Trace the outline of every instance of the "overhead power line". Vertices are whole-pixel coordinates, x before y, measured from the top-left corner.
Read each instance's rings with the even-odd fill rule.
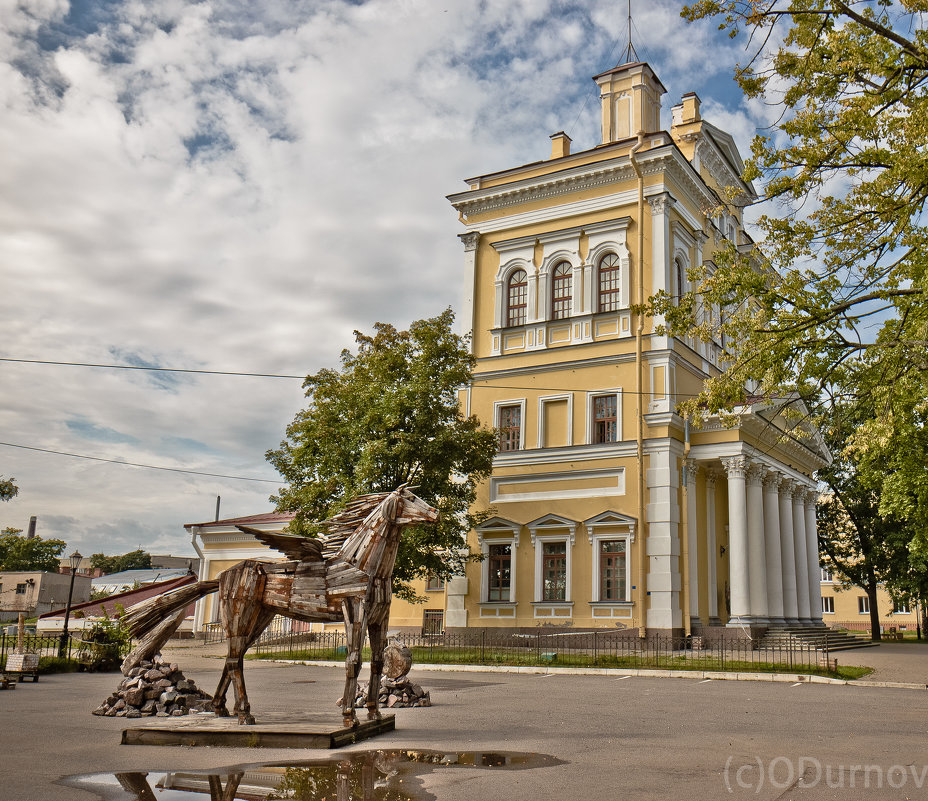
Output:
[[[186,469],[144,464],[80,454],[5,442],[0,442],[0,446],[3,446],[77,458],[148,469],[189,474],[235,480],[280,484],[280,480],[265,479],[212,473]]]
[[[175,368],[147,366],[112,364],[84,363],[58,361],[8,358],[0,357],[0,361],[4,362],[64,366],[110,369],[197,374],[236,376],[272,378],[295,379],[303,380],[307,376],[303,375],[270,374],[246,372]]]

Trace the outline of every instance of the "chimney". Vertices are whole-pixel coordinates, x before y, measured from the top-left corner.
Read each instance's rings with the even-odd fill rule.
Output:
[[[561,158],[570,155],[570,149],[571,139],[563,130],[551,135],[552,144],[551,159]]]
[[[27,536],[27,539],[31,539],[36,537],[36,532],[37,516],[31,516],[30,519]]]

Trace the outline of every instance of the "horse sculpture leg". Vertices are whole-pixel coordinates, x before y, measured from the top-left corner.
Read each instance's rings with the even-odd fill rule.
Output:
[[[374,622],[368,622],[368,633],[371,650],[371,667],[366,704],[368,720],[377,720],[381,719],[378,702],[384,660],[383,654],[386,643],[386,634],[387,622],[384,618]],[[371,617],[384,617],[376,612]]]
[[[354,706],[357,693],[357,680],[361,665],[361,659],[366,619],[365,608],[359,599],[347,599],[342,602],[344,619],[347,638],[346,677],[345,689],[342,698],[343,722],[346,727],[353,727],[359,725]]]

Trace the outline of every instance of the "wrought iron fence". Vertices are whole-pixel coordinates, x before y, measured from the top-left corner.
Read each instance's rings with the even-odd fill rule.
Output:
[[[622,632],[504,634],[483,629],[439,634],[401,633],[397,638],[411,649],[414,662],[427,663],[583,667],[606,668],[653,668],[673,670],[708,670],[754,672],[806,672],[835,666],[827,650],[796,642],[759,647],[756,641],[732,641],[709,644],[700,638],[649,637],[643,640]],[[258,656],[273,654],[282,658],[317,660],[345,659],[347,642],[344,633],[288,630],[275,621],[251,650]]]
[[[35,653],[41,656],[58,656],[60,643],[60,634],[48,635],[26,634],[24,638],[24,649],[26,653]],[[17,644],[17,635],[0,634],[0,661],[5,662],[6,656],[14,650]],[[70,659],[79,646],[79,641],[68,638],[65,656]]]

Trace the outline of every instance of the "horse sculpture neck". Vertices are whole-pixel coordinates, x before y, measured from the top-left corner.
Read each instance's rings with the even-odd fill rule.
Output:
[[[349,564],[364,572],[369,572],[370,566],[375,565],[386,567],[391,570],[398,546],[402,528],[395,522],[403,507],[403,500],[400,492],[392,492],[384,495],[383,499],[364,519],[360,526],[347,538],[336,554],[336,560]]]

